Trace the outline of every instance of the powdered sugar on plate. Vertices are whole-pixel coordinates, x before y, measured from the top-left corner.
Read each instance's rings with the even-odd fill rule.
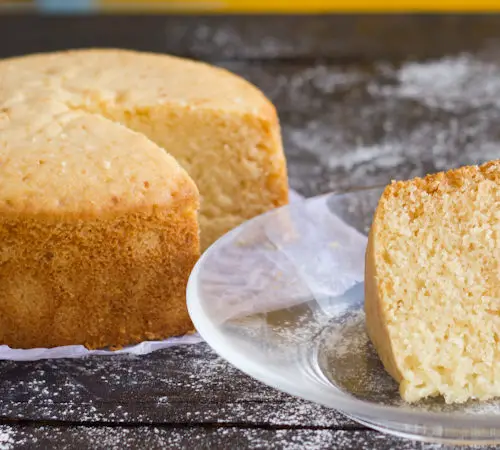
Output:
[[[411,405],[404,402],[399,395],[397,383],[388,375],[378,357],[366,333],[365,326],[365,315],[361,306],[352,309],[344,315],[337,317],[322,334],[322,343],[319,354],[319,363],[324,375],[338,388],[350,395],[365,401],[408,409],[438,413],[465,413],[473,415],[500,415],[500,401],[496,400],[485,402],[470,401],[465,404],[446,404],[442,398],[430,398]]]

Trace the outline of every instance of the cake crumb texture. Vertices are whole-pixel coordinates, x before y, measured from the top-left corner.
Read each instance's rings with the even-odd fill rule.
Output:
[[[460,403],[472,399],[486,400],[500,395],[500,167],[500,161],[493,161],[481,166],[469,166],[404,182],[394,182],[386,188],[379,202],[370,233],[366,257],[365,306],[368,333],[387,371],[399,382],[401,395],[409,403],[428,397],[443,396],[447,403]]]

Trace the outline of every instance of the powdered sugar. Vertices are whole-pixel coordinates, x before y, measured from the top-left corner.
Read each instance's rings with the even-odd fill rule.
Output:
[[[324,98],[344,89],[349,89],[366,79],[366,74],[359,71],[335,69],[331,67],[320,64],[294,72],[287,76],[282,74],[273,78],[272,83],[273,88],[268,94],[273,98],[286,97],[287,103],[291,106],[301,104],[308,102],[310,107],[320,107]],[[312,90],[316,95],[311,95]]]
[[[376,64],[360,74],[359,68],[347,68],[341,71],[335,66],[319,66],[282,75],[289,84],[280,90],[268,89],[277,99],[288,119],[283,126],[285,142],[288,151],[293,186],[306,194],[371,185],[386,184],[392,179],[405,179],[468,164],[475,164],[500,157],[497,125],[500,121],[500,66],[495,55],[476,56],[464,54],[439,59],[398,64]]]
[[[11,427],[3,425],[0,425],[0,450],[8,450],[12,449],[14,444],[13,431]]]
[[[309,425],[314,426],[338,426],[350,422],[335,411],[292,398],[241,375],[239,371],[219,357],[210,352],[207,345],[201,344],[196,346],[179,347],[161,351],[150,357],[119,356],[111,358],[89,358],[78,360],[41,361],[27,365],[21,373],[15,370],[16,363],[4,362],[0,364],[2,383],[0,387],[0,416],[22,419],[48,421],[123,423],[136,422],[149,423],[167,420],[171,423],[205,424],[210,423],[229,424],[235,422],[252,425],[271,422],[277,426]]]
[[[291,53],[297,50],[292,43],[279,39],[269,35],[263,35],[259,41],[259,46],[252,45],[241,31],[235,28],[233,24],[229,23],[222,23],[215,27],[200,22],[192,35],[191,51],[198,53],[203,53],[208,43],[214,44],[220,49],[222,56],[228,58],[241,57],[242,50],[246,57],[260,56],[271,57],[285,53]]]
[[[465,404],[446,404],[442,398],[432,398],[410,405],[404,402],[399,395],[397,383],[386,373],[365,331],[365,316],[362,309],[354,309],[335,321],[335,325],[326,330],[323,336],[323,346],[320,353],[320,365],[325,375],[340,389],[348,394],[369,402],[393,406],[425,412],[446,413],[465,413],[473,415],[500,415],[500,401],[496,400],[485,402],[471,401]]]
[[[377,355],[371,345],[365,331],[365,318],[363,310],[361,308],[351,310],[346,314],[337,318],[334,325],[324,332],[323,339],[323,345],[319,354],[320,366],[327,377],[340,389],[351,395],[370,402],[392,404],[400,401],[397,385],[385,372]]]
[[[125,427],[105,427],[77,426],[69,428],[58,426],[42,426],[34,428],[15,427],[16,435],[21,439],[4,450],[10,450],[16,448],[92,448],[98,450],[120,450],[124,448],[149,448],[153,449],[178,448],[200,449],[213,448],[243,448],[251,450],[275,449],[280,450],[301,450],[305,448],[312,450],[354,448],[358,450],[370,450],[377,448],[407,450],[416,448],[414,442],[379,434],[373,431],[360,430],[305,429],[297,428],[271,429],[264,427],[198,427],[194,426],[181,429],[157,426],[153,427],[138,426],[129,428]],[[422,444],[417,447],[428,450],[443,448],[438,445]]]
[[[432,108],[444,109],[455,112],[468,108],[500,107],[500,68],[497,64],[464,54],[456,57],[447,57],[437,60],[425,62],[411,62],[403,65],[397,72],[397,84],[393,86],[385,86],[381,88],[375,85],[368,86],[372,93],[384,95],[393,98],[407,98],[423,103]]]

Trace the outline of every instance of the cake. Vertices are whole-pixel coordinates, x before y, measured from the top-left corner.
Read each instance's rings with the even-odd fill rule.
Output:
[[[493,161],[481,166],[469,166],[404,182],[394,182],[386,188],[378,204],[370,232],[366,256],[365,305],[367,331],[388,373],[399,383],[401,396],[406,402],[414,402],[428,397],[441,396],[448,403],[461,403],[471,399],[484,400],[500,396],[500,161]]]
[[[88,49],[27,56],[7,59],[0,63],[0,101],[15,101],[43,97],[54,99],[73,110],[85,111],[119,123],[146,136],[173,156],[189,174],[198,187],[202,199],[199,220],[201,231],[201,248],[205,249],[218,238],[242,222],[288,201],[288,187],[285,161],[278,118],[274,107],[261,91],[243,79],[225,70],[202,63],[165,55],[110,49]]]
[[[6,59],[0,63],[0,341],[14,348],[49,347],[82,343],[89,348],[114,347],[141,341],[184,334],[192,329],[185,302],[185,286],[201,250],[238,223],[287,202],[287,179],[278,121],[274,108],[259,90],[234,74],[205,64],[168,56],[112,49],[71,51]]]

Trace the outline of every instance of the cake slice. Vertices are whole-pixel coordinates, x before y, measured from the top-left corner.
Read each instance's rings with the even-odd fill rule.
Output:
[[[495,161],[479,167],[475,166],[465,167],[405,182],[394,182],[385,189],[377,208],[370,233],[366,257],[365,298],[366,322],[368,333],[387,371],[400,385],[400,393],[404,400],[411,403],[430,396],[443,396],[447,403],[458,403],[473,399],[487,400],[500,394],[500,161]]]

